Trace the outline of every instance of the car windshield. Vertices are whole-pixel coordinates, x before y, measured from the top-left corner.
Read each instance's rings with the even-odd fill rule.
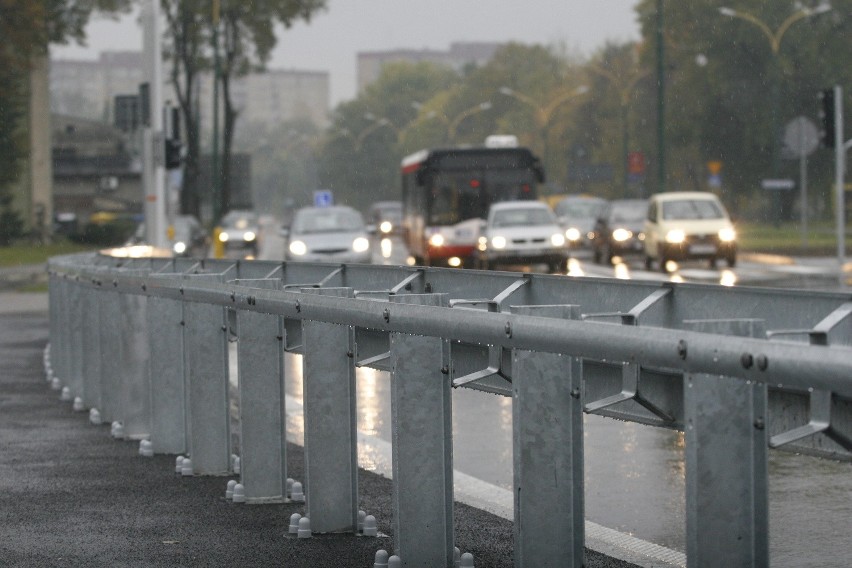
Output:
[[[532,208],[519,208],[517,209],[506,209],[495,211],[490,224],[494,227],[538,226],[555,224],[555,220],[552,213],[548,209]]]
[[[599,212],[604,204],[596,200],[564,200],[557,204],[555,211],[560,217],[581,218],[588,218],[595,217]]]
[[[313,209],[300,211],[294,220],[292,228],[293,232],[301,234],[318,233],[350,232],[363,230],[364,225],[363,219],[359,213],[353,210],[339,209]]]
[[[644,220],[647,212],[647,205],[643,201],[629,204],[613,204],[609,214],[609,220],[613,223],[621,223],[640,222]]]
[[[665,220],[690,220],[713,219],[723,218],[724,214],[719,206],[715,201],[704,199],[693,199],[689,200],[664,201],[662,209],[662,218]]]
[[[222,218],[222,225],[227,228],[244,229],[255,226],[257,223],[257,215],[251,212],[235,211],[231,211]]]

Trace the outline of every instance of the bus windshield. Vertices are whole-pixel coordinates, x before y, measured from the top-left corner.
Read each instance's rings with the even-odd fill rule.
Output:
[[[448,225],[474,218],[485,218],[491,204],[499,201],[535,199],[534,187],[535,181],[532,172],[520,170],[504,170],[498,171],[472,172],[468,171],[442,172],[436,175],[431,194],[431,208],[428,218],[431,225]]]

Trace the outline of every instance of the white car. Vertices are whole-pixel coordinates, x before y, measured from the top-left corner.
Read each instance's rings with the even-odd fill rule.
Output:
[[[478,266],[483,269],[490,269],[498,265],[546,263],[552,272],[561,270],[565,267],[568,256],[568,248],[564,233],[554,213],[546,204],[536,201],[510,201],[493,204],[490,208],[487,221],[483,223],[477,246],[477,256]]]
[[[699,259],[709,260],[714,267],[718,259],[724,259],[729,267],[735,266],[737,253],[736,232],[725,207],[714,194],[705,192],[668,192],[651,196],[644,226],[644,241],[645,265],[648,270],[656,260],[664,273],[669,271],[668,261]]]
[[[369,236],[363,218],[359,212],[349,206],[333,206],[329,207],[305,207],[296,212],[290,228],[282,231],[288,240],[285,252],[285,260],[290,261],[357,263],[370,263],[372,258]]]

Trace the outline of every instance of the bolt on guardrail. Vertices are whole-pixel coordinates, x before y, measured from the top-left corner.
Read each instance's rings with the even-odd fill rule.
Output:
[[[512,397],[514,461],[515,565],[584,565],[583,412],[685,431],[687,558],[690,565],[768,565],[767,448],[782,447],[823,457],[852,460],[852,300],[846,294],[772,290],[408,267],[171,259],[118,259],[87,253],[50,260],[50,346],[44,357],[47,378],[77,410],[89,409],[91,422],[119,424],[121,438],[144,440],[145,453],[179,454],[175,471],[183,475],[240,474],[227,489],[233,502],[305,501],[305,516],[289,524],[299,538],[322,532],[367,532],[366,517],[358,508],[355,368],[363,365],[391,372],[394,553],[409,565],[453,566],[459,554],[454,545],[451,390],[460,386]],[[287,478],[283,353],[296,352],[304,357],[305,485]],[[232,456],[229,431],[228,344],[238,343],[240,456]]]

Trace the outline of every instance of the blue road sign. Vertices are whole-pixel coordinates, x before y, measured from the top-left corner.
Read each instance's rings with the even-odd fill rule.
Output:
[[[314,196],[314,207],[328,207],[333,205],[333,195],[331,190],[315,190],[313,194]]]

